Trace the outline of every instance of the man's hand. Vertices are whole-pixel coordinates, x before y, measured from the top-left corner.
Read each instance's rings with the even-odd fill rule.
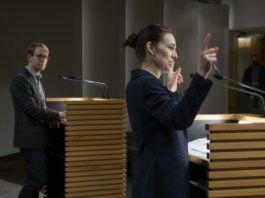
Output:
[[[258,88],[259,87],[259,83],[257,82],[253,82],[252,85],[252,87]]]
[[[63,112],[60,112],[60,119],[62,119],[66,118],[66,114],[64,110]]]
[[[55,127],[60,128],[60,122],[61,118],[63,120],[65,120],[66,116],[66,115],[65,111],[61,112],[60,111],[60,115],[59,120],[56,120],[49,122],[50,128],[51,128]]]
[[[50,122],[49,121],[50,128],[51,128],[55,127],[60,128],[60,120],[55,120]]]

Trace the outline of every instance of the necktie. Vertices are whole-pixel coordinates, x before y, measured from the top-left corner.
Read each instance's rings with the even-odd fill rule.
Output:
[[[39,92],[41,96],[41,98],[43,102],[44,106],[46,106],[45,101],[45,96],[41,85],[40,80],[42,77],[42,75],[40,74],[36,76],[37,84],[39,91]]]

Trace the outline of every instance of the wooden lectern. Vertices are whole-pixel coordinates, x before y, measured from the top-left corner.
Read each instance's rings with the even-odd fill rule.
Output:
[[[207,133],[207,139],[211,141],[207,146],[210,151],[208,154],[206,159],[190,155],[191,169],[191,182],[192,186],[197,186],[191,189],[198,194],[192,196],[198,198],[202,197],[217,198],[247,197],[252,198],[265,197],[265,118],[261,118],[257,115],[230,114],[228,115],[198,115],[195,122],[204,123],[199,126],[205,126],[206,132],[198,132],[197,136],[203,137]],[[187,130],[193,136],[196,132],[195,128]],[[239,121],[247,121],[253,123],[240,124]]]
[[[59,197],[72,198],[91,198],[122,198],[126,197],[126,158],[127,144],[126,135],[127,131],[126,120],[126,104],[125,100],[111,99],[87,98],[47,98],[47,105],[51,108],[61,111],[66,110],[67,118],[62,123],[60,129],[54,128],[49,131],[50,141],[48,151],[48,179],[46,191],[44,193],[47,198]]]

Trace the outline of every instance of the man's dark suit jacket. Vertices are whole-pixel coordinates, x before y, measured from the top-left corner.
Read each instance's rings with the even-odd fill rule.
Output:
[[[212,85],[211,81],[203,79],[199,74],[195,75],[189,87],[182,98],[178,93],[171,93],[155,76],[144,70],[138,69],[132,71],[131,79],[127,86],[126,93],[126,97],[128,112],[133,132],[135,137],[138,153],[135,168],[133,183],[132,198],[187,198],[190,196],[189,189],[189,164],[187,144],[187,134],[186,130],[193,122]]]
[[[242,80],[243,83],[248,85],[251,86],[252,86],[252,73],[253,67],[252,65],[248,67],[244,72],[244,74]],[[258,89],[260,89],[264,91],[265,91],[265,67],[259,66],[260,67],[259,80],[259,85]],[[256,91],[254,91],[249,89],[249,91],[254,92]]]
[[[57,120],[59,117],[59,112],[45,107],[45,105],[41,98],[38,87],[34,78],[30,72],[25,68],[23,72],[15,76],[12,81],[10,89],[11,91],[13,102],[15,114],[14,144],[15,147],[28,148],[33,148],[42,149],[47,147],[48,141],[47,126],[48,126],[47,122],[53,120]]]

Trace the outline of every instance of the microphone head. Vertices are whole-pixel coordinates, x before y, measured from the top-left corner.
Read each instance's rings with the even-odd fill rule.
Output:
[[[190,73],[190,77],[193,78],[194,76],[193,72],[191,75]]]
[[[219,80],[223,80],[225,78],[221,75],[219,74],[215,74],[213,75],[214,77],[215,78]]]
[[[69,76],[70,79],[77,79],[73,76]]]
[[[65,80],[67,80],[67,78],[61,75],[59,75],[59,77]]]

